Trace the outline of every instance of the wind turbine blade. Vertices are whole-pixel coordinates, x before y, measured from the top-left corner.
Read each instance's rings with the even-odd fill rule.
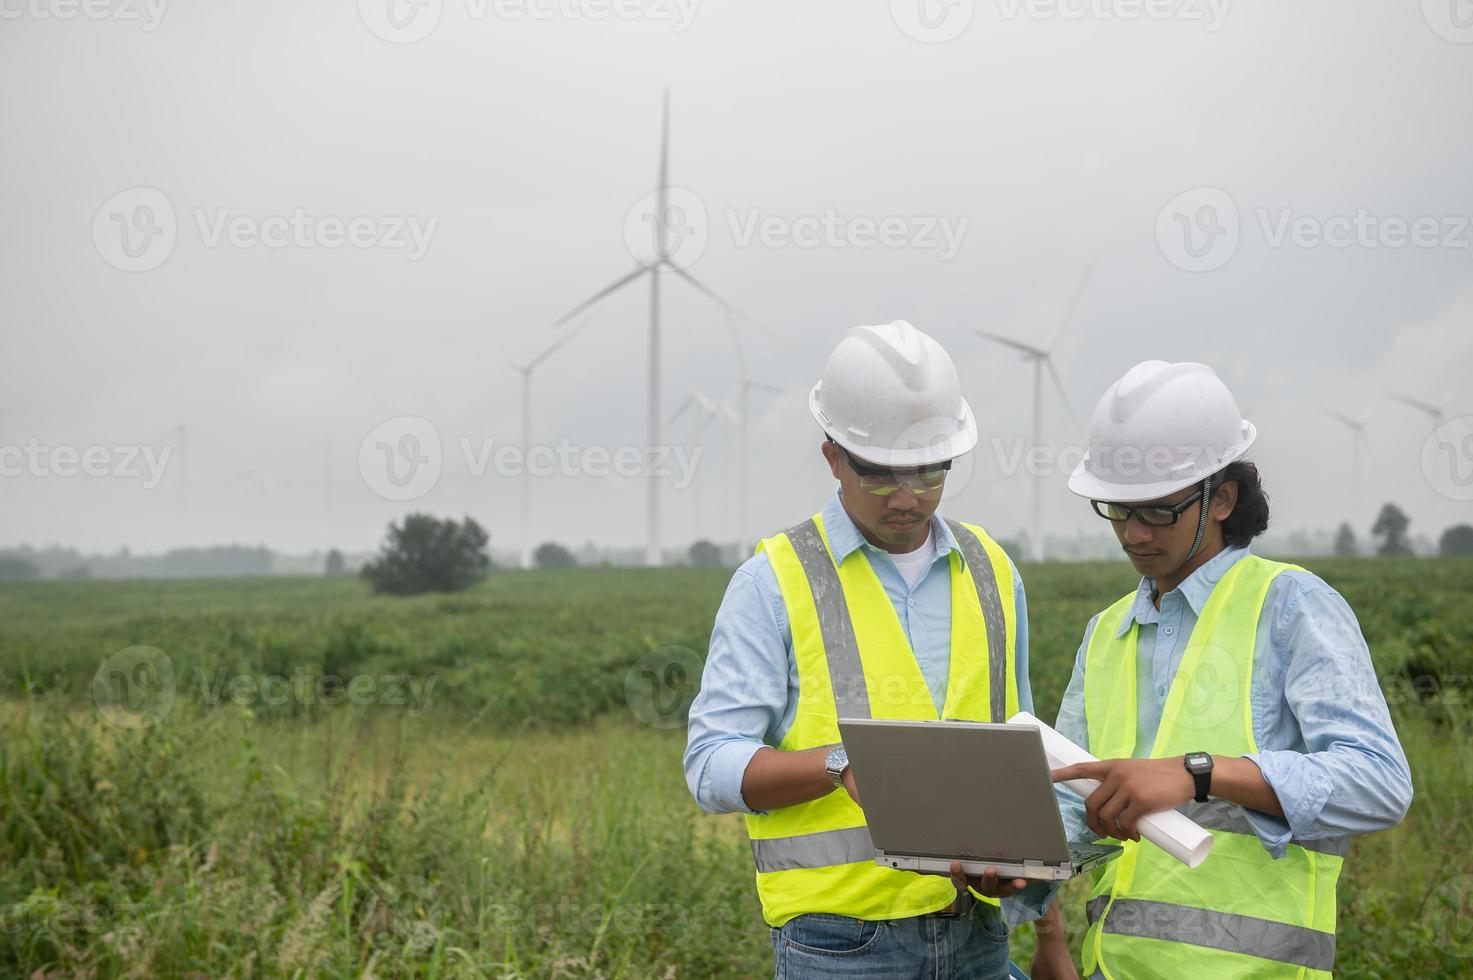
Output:
[[[621,288],[637,279],[649,271],[648,267],[641,265],[640,267],[601,290],[556,320],[553,325],[559,328],[580,313]]]
[[[744,383],[748,388],[760,390],[775,394],[796,397],[795,393],[788,389],[756,381],[749,380]]]
[[[661,143],[657,191],[656,236],[657,255],[661,260],[668,257],[666,238],[668,219],[668,185],[669,125],[669,90],[667,86],[662,92],[662,112]]]
[[[1071,423],[1077,430],[1078,426],[1078,420],[1070,402],[1059,374],[1051,357],[1045,355],[1042,359],[1057,389]]]
[[[666,260],[663,265],[727,311],[746,322],[749,327],[773,340],[782,340],[779,336],[767,328],[699,281],[684,269]]]
[[[1362,427],[1362,423],[1348,416],[1334,410],[1327,409],[1321,409],[1324,414],[1337,420],[1346,425],[1354,430],[1359,431]]]
[[[1440,409],[1425,402],[1388,390],[1384,392],[1387,396],[1435,417],[1439,417],[1442,413]]]
[[[1035,357],[1046,357],[1046,352],[1031,345],[982,330],[974,329],[973,332],[979,336],[993,341]]]
[[[665,423],[667,427],[673,424],[688,411],[691,405],[695,404],[696,395],[692,394],[687,396],[677,409],[667,419]]]
[[[526,364],[525,368],[528,373],[579,334],[590,324],[591,317],[580,322]]]
[[[1063,331],[1072,321],[1080,299],[1091,277],[1099,258],[1098,252],[1086,266],[1067,304],[1063,317],[1055,329],[1046,346],[1046,350],[1051,351]]]

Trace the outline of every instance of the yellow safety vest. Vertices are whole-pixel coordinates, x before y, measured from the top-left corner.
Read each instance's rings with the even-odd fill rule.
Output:
[[[1213,798],[1206,804],[1188,803],[1179,810],[1215,833],[1212,852],[1199,867],[1191,870],[1149,842],[1125,842],[1122,856],[1096,873],[1086,909],[1090,924],[1083,945],[1085,973],[1114,980],[1188,977],[1198,980],[1330,977],[1335,953],[1336,886],[1349,838],[1290,842],[1285,858],[1275,860],[1264,847],[1239,806]],[[1238,757],[1259,751],[1253,731],[1251,685],[1258,624],[1270,583],[1291,566],[1248,555],[1239,560],[1217,583],[1192,633],[1167,695],[1150,758],[1179,757],[1191,751]],[[1139,623],[1117,638],[1136,597],[1132,592],[1099,616],[1086,652],[1084,701],[1091,753],[1102,759],[1134,757],[1137,729],[1137,650]]]
[[[935,705],[891,601],[861,548],[839,563],[832,556],[820,514],[757,545],[769,557],[789,618],[798,679],[798,702],[793,723],[777,749],[795,751],[839,743],[838,717],[939,721]],[[944,909],[956,899],[949,878],[879,867],[862,811],[841,787],[816,800],[746,818],[756,869],[756,882],[766,922],[775,927],[800,914],[822,912],[872,920],[898,919]],[[1019,710],[1014,656],[1016,631],[1013,577],[1007,555],[979,526],[946,521],[960,547],[949,554],[951,608],[950,669],[943,715],[946,719],[1001,722]]]

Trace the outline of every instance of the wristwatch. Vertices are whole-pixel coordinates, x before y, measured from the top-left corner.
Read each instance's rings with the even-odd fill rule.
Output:
[[[843,776],[849,765],[849,760],[846,751],[842,745],[837,745],[827,753],[825,761],[825,770],[831,782],[837,787],[843,787]]]
[[[1189,752],[1184,757],[1184,768],[1194,777],[1196,793],[1195,801],[1199,803],[1207,802],[1210,789],[1213,766],[1212,755],[1202,752]]]

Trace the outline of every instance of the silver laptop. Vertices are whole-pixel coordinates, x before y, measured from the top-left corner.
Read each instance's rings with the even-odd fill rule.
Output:
[[[1122,853],[1119,844],[1071,844],[1067,841],[1040,734],[1036,728],[1003,724],[843,719],[838,723],[879,865],[896,869],[945,874],[953,860],[959,860],[968,875],[982,875],[988,867],[996,868],[1000,878],[1065,880],[1099,866]]]

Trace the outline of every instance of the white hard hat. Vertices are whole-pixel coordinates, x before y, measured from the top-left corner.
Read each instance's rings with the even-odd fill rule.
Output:
[[[930,465],[953,459],[971,450],[978,441],[973,413],[962,396],[958,376],[951,358],[936,340],[901,319],[888,324],[853,327],[828,358],[821,380],[810,391],[809,408],[822,429],[839,445],[861,459],[880,466],[906,468]]]
[[[1108,389],[1097,405],[1091,422],[1088,450],[1069,478],[1070,491],[1087,498],[1126,503],[1159,498],[1200,482],[1241,457],[1256,439],[1257,428],[1243,417],[1233,396],[1209,366],[1193,362],[1171,363],[1154,360],[1139,363]]]

